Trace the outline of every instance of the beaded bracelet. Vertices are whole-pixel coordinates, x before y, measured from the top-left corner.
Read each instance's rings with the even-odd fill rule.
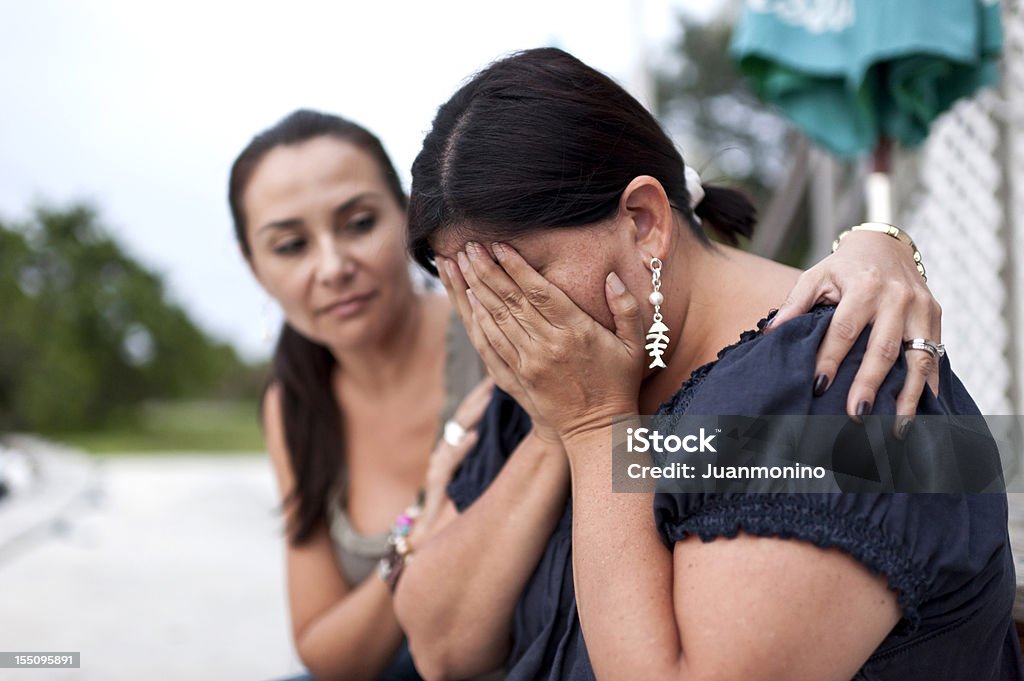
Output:
[[[916,268],[920,275],[927,281],[926,271],[922,261],[921,254],[913,240],[906,231],[889,224],[877,222],[864,222],[840,233],[832,245],[832,253],[836,253],[842,239],[852,231],[870,231],[885,234],[898,240],[907,245],[911,248]]]
[[[393,593],[403,569],[413,550],[408,538],[414,524],[422,511],[422,501],[409,507],[397,517],[388,537],[389,552],[378,563],[378,574]]]

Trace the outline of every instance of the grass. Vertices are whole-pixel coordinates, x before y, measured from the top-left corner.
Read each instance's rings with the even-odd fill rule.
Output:
[[[250,401],[176,401],[147,403],[131,421],[96,431],[55,435],[53,438],[94,454],[118,454],[188,452],[231,453],[238,452],[263,452],[264,447],[258,420],[257,403]]]

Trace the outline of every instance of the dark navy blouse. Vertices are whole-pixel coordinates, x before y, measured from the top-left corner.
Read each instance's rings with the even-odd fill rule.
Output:
[[[1024,679],[1020,650],[1011,615],[1016,584],[1007,531],[1007,510],[1005,494],[676,494],[658,493],[654,501],[654,521],[667,546],[693,534],[705,541],[746,533],[797,539],[843,550],[872,570],[885,575],[898,596],[903,618],[854,678],[866,680],[931,681],[937,679],[980,681]],[[719,359],[700,368],[658,412],[668,414],[844,414],[847,394],[866,347],[866,331],[841,366],[831,388],[821,398],[812,396],[816,352],[835,308],[819,307],[763,336],[764,321],[719,354]],[[507,663],[508,681],[541,679],[581,681],[594,678],[578,621],[571,569],[571,505],[567,506],[518,602],[514,616],[512,650]],[[460,512],[483,493],[530,427],[529,418],[509,396],[498,389],[483,418],[480,441],[450,485],[449,493]],[[918,407],[918,414],[978,414],[977,408],[946,360],[942,360],[939,396],[926,389]],[[892,414],[908,368],[902,356],[880,389],[872,413]]]

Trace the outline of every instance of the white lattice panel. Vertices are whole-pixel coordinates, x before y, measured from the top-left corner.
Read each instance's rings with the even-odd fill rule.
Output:
[[[943,337],[955,369],[985,414],[1021,414],[1024,403],[1020,380],[1024,346],[1019,320],[1024,319],[1021,266],[1024,261],[1024,239],[1021,233],[1024,211],[1024,48],[1024,18],[1017,3],[1006,9],[1006,74],[1001,89],[984,91],[971,99],[961,102],[934,124],[929,140],[919,152],[903,155],[896,167],[897,216],[919,243],[928,269],[930,287],[944,308]]]
[[[1011,327],[1011,351],[1015,369],[1016,387],[1014,398],[1015,414],[1024,414],[1024,13],[1019,2],[1013,2],[1004,12],[1005,67],[1004,72],[1004,84],[1006,131],[1006,172],[1009,178],[1008,197],[1009,238],[1008,247],[1010,262],[1014,265],[1005,280],[1012,300],[1008,310]]]

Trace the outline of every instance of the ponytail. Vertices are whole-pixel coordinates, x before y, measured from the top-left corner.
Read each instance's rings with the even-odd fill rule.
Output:
[[[281,407],[288,453],[296,484],[284,501],[284,506],[296,508],[287,532],[290,541],[296,546],[308,540],[326,516],[331,497],[338,484],[345,486],[344,450],[340,410],[334,395],[331,378],[338,362],[327,348],[304,337],[286,323],[282,329],[276,346],[272,364],[272,382],[280,387]]]
[[[756,223],[756,210],[747,196],[739,190],[713,185],[704,185],[704,198],[694,208],[695,215],[722,240],[734,246],[738,243],[738,235],[750,239]]]

